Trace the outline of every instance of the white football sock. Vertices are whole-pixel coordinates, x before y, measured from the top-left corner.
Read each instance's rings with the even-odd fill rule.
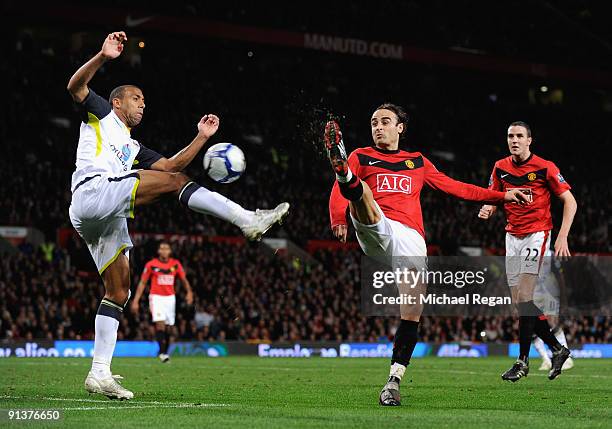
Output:
[[[536,349],[542,358],[542,359],[546,361],[547,360],[549,361],[550,359],[548,355],[543,341],[538,337],[534,340],[533,344]]]
[[[403,376],[406,369],[406,366],[400,364],[396,362],[395,363],[391,365],[390,370],[389,377],[393,376],[398,378],[401,380]]]
[[[349,182],[352,178],[353,176],[352,172],[349,167],[347,172],[348,173],[344,176],[336,173],[336,177],[337,181],[341,183],[345,183]]]
[[[105,378],[112,375],[110,368],[111,362],[117,339],[117,332],[119,325],[119,321],[113,317],[97,314],[95,320],[95,333],[92,369],[96,376],[101,378]]]
[[[250,224],[253,220],[254,212],[245,209],[236,203],[218,193],[208,190],[192,182],[184,187],[179,198],[182,202],[186,199],[183,193],[190,193],[186,202],[188,207],[196,212],[217,217],[240,227]],[[197,186],[195,190],[187,188]]]
[[[558,328],[554,334],[559,343],[565,347],[569,347],[567,345],[567,341],[563,330],[562,328]]]

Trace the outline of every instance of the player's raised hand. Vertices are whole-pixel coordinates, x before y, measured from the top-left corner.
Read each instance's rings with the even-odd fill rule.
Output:
[[[127,37],[124,31],[117,32],[109,33],[102,46],[101,52],[102,56],[108,59],[113,59],[118,57],[122,52],[124,47],[123,42],[127,41]]]
[[[504,200],[507,202],[513,202],[522,205],[526,205],[530,204],[530,196],[518,189],[511,189],[507,191],[506,190]]]
[[[347,238],[348,229],[347,225],[339,224],[340,225],[335,225],[332,227],[332,231],[335,238],[337,238],[340,242],[345,243]]]
[[[555,251],[554,256],[561,259],[568,259],[571,255],[568,244],[567,236],[559,235],[556,240],[554,247]]]
[[[497,208],[496,206],[490,205],[483,205],[479,211],[478,216],[480,218],[485,220],[490,218],[495,212]]]
[[[202,117],[197,126],[199,134],[204,137],[208,138],[215,134],[218,129],[220,121],[219,117],[213,114],[207,114]]]

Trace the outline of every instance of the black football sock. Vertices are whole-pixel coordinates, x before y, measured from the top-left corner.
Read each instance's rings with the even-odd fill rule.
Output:
[[[363,186],[360,179],[357,176],[353,175],[349,181],[345,182],[338,181],[339,188],[342,196],[350,201],[357,201],[361,199],[363,194]]]
[[[539,311],[532,301],[518,303],[519,315],[519,340],[520,346],[519,359],[527,363],[528,361],[529,353],[537,319],[537,314]]]
[[[562,346],[554,334],[551,330],[548,321],[543,314],[537,318],[534,331],[537,336],[541,338],[544,343],[553,351],[561,350]]]
[[[165,349],[164,353],[168,353],[170,342],[170,335],[168,331],[165,331]]]
[[[158,329],[155,333],[156,341],[158,342],[159,346],[159,354],[165,354],[165,332]]]
[[[404,366],[408,366],[411,357],[418,340],[418,326],[419,322],[405,320],[401,320],[400,324],[396,332],[395,337],[391,365],[397,363]]]

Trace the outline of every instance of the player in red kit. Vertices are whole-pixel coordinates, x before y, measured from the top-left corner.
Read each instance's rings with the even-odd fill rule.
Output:
[[[504,191],[512,189],[521,189],[528,194],[532,203],[526,207],[504,204],[507,220],[506,233],[506,272],[513,299],[518,305],[519,315],[519,332],[520,350],[518,359],[512,367],[502,375],[502,379],[515,382],[529,373],[528,355],[534,332],[553,352],[549,379],[552,380],[560,374],[564,363],[570,356],[570,350],[560,343],[551,330],[548,321],[541,308],[534,304],[534,293],[544,260],[549,255],[551,232],[553,226],[550,208],[552,194],[558,197],[564,204],[562,224],[554,246],[554,256],[563,258],[570,257],[567,238],[577,209],[577,203],[570,190],[570,186],[565,180],[555,164],[531,153],[530,148],[532,140],[530,127],[522,121],[512,122],[508,128],[507,141],[511,155],[496,162],[489,183],[489,189]],[[495,212],[496,206],[486,205],[480,209],[479,218],[488,219]]]
[[[151,287],[149,295],[149,305],[156,332],[156,338],[159,345],[159,359],[163,362],[169,361],[169,333],[166,327],[175,325],[175,317],[176,299],[174,286],[177,275],[186,291],[186,301],[189,306],[193,303],[193,293],[182,266],[179,261],[171,257],[171,248],[168,242],[160,242],[158,250],[158,258],[153,259],[146,264],[136,291],[131,307],[132,312],[137,312],[139,301],[146,287],[147,282],[151,279]]]
[[[358,148],[347,157],[339,126],[334,120],[326,123],[324,139],[326,151],[336,176],[329,203],[331,225],[334,235],[342,242],[346,242],[347,230],[346,210],[348,206],[360,246],[366,255],[395,268],[419,269],[424,266],[427,253],[420,201],[420,192],[425,184],[461,199],[474,201],[527,203],[527,197],[518,190],[503,192],[489,190],[454,180],[443,174],[422,154],[399,149],[399,139],[404,136],[407,118],[403,108],[387,102],[376,109],[371,117],[372,147]],[[400,406],[399,385],[417,342],[417,330],[423,306],[418,304],[400,304],[401,321],[396,331],[389,378],[380,394],[379,403],[385,406]],[[409,286],[397,283],[401,294],[426,294],[426,285],[418,283]]]

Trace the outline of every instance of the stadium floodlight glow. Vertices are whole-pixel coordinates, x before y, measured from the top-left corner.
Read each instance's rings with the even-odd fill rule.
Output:
[[[548,87],[544,85],[540,87],[540,91],[543,93],[549,92],[548,91]]]
[[[140,41],[138,44],[138,45],[140,48],[144,48],[145,47],[145,43],[144,41]]]

